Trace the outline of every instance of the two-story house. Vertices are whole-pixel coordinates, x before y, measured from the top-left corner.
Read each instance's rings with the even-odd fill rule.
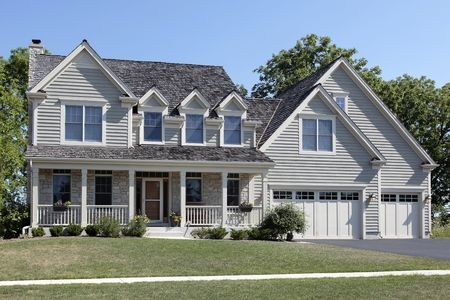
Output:
[[[214,66],[111,59],[102,59],[85,40],[67,56],[45,55],[40,40],[34,40],[30,48],[29,81],[29,144],[26,155],[28,160],[32,226],[77,223],[84,225],[97,222],[102,216],[112,216],[125,225],[135,214],[147,214],[154,226],[167,226],[170,212],[182,215],[182,226],[257,226],[269,208],[283,202],[292,202],[304,210],[308,225],[305,237],[314,238],[424,238],[429,237],[431,223],[430,210],[430,172],[436,165],[432,159],[347,62],[341,58],[309,76],[280,95],[278,99],[255,99],[242,97],[222,67]],[[246,200],[254,205],[251,212],[241,212],[238,205]]]

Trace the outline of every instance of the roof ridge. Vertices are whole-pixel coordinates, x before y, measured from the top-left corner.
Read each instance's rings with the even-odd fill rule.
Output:
[[[221,65],[200,64],[188,63],[181,63],[175,62],[159,61],[143,60],[129,59],[111,58],[107,58],[101,57],[102,60],[107,61],[116,61],[129,62],[144,63],[165,64],[179,65],[190,66],[207,67],[216,68],[220,68],[224,69],[225,68]],[[39,54],[42,56],[50,56],[63,58],[67,57],[65,55],[51,54]]]

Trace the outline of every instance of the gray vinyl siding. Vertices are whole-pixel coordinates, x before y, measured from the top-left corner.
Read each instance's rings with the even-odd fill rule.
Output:
[[[164,129],[165,133],[165,144],[168,145],[174,146],[179,144],[180,142],[180,129],[176,127],[175,128],[171,127],[167,127]]]
[[[253,143],[254,136],[254,132],[253,131],[245,130],[243,132],[243,141],[244,147],[252,147]]]
[[[270,191],[278,186],[288,185],[293,186],[314,184],[319,185],[340,184],[344,185],[359,184],[366,186],[366,193],[372,193],[377,194],[377,170],[373,169],[370,163],[371,156],[367,152],[341,122],[337,117],[336,120],[336,155],[310,154],[299,154],[299,120],[298,115],[272,143],[264,153],[277,163],[274,168],[269,170],[268,177]],[[366,206],[366,233],[378,233],[378,204],[374,202]],[[323,101],[319,98],[314,98],[302,113],[312,113],[329,115],[333,114]]]
[[[390,186],[402,186],[409,185],[426,187],[426,180],[427,173],[422,170],[421,165],[422,161],[414,151],[393,126],[381,113],[371,101],[351,79],[343,70],[339,68],[328,78],[324,84],[324,88],[330,93],[337,92],[345,92],[349,93],[348,100],[348,114],[357,125],[387,159],[387,164],[382,169],[382,174],[381,179],[383,187]]]
[[[216,146],[220,145],[218,143],[220,138],[219,137],[219,130],[216,129],[206,128],[206,135],[205,139],[207,147],[208,146]]]
[[[96,66],[86,55],[81,54],[46,88],[47,98],[38,106],[37,127],[37,140],[38,144],[60,144],[61,110],[61,104],[60,100],[79,100],[84,102],[93,101],[102,101],[107,100],[106,109],[106,144],[109,146],[127,146],[128,136],[128,108],[122,108],[118,97],[122,94],[117,88]]]

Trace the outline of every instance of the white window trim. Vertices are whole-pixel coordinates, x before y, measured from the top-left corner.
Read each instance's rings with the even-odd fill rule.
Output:
[[[185,109],[183,113],[179,114],[184,117],[184,121],[183,123],[181,141],[182,141],[182,145],[193,146],[206,146],[206,129],[205,118],[206,118],[208,114],[208,110],[198,109],[188,109],[190,110]],[[203,124],[203,142],[201,143],[190,143],[186,142],[186,131],[187,115],[201,115],[204,117],[202,118]]]
[[[343,111],[347,113],[348,113],[348,97],[349,93],[347,92],[333,92],[332,94],[333,98],[337,105],[337,98],[340,97],[344,98],[345,107]]]
[[[244,125],[245,113],[243,112],[224,112],[219,115],[219,116],[223,118],[223,123],[220,129],[220,134],[219,141],[220,139],[219,145],[222,147],[244,147],[244,131],[243,129]],[[225,120],[226,116],[227,117],[240,117],[241,119],[241,125],[240,144],[226,144],[224,141]]]
[[[313,202],[324,201],[357,201],[359,202],[364,200],[363,198],[364,194],[364,190],[356,189],[355,190],[349,189],[341,189],[337,187],[331,188],[333,189],[301,188],[292,189],[286,188],[275,188],[271,189],[271,200],[277,202],[302,202],[309,201]],[[337,199],[334,200],[320,199],[320,192],[337,192]],[[314,199],[296,199],[296,192],[310,192],[314,193]],[[358,200],[342,200],[342,192],[358,193]],[[274,199],[274,193],[278,191],[289,192],[291,193],[291,198],[281,199]]]
[[[306,114],[300,114],[299,117],[299,154],[326,155],[336,155],[336,115],[328,115]],[[303,147],[302,142],[303,133],[302,129],[303,119],[316,120],[316,142],[317,150],[319,146],[318,141],[318,132],[319,128],[318,124],[318,120],[332,120],[332,151],[322,151],[316,150],[318,151],[303,150],[302,147]]]
[[[82,145],[105,146],[106,144],[106,105],[107,101],[88,101],[66,100],[60,100],[61,104],[60,140],[60,145]],[[82,134],[82,141],[65,141],[65,108],[67,105],[72,106],[83,106]],[[92,107],[102,107],[102,142],[88,142],[84,141],[85,129],[85,106]]]
[[[112,191],[113,183],[113,174],[95,174],[95,170],[94,172],[94,188],[93,201],[93,205],[97,205],[96,202],[96,178],[99,177],[111,177],[111,204],[109,205],[113,205],[113,195]]]
[[[165,133],[164,118],[167,114],[168,110],[167,107],[141,107],[142,115],[142,121],[139,127],[139,139],[140,143],[138,144],[146,144],[161,145],[165,144]],[[161,114],[161,123],[162,133],[161,141],[146,141],[144,138],[145,113],[145,112],[160,112]]]

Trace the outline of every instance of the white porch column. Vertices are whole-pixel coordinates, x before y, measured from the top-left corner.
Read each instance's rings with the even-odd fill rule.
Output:
[[[128,206],[129,214],[129,221],[133,219],[131,218],[134,218],[135,212],[135,204],[136,200],[135,195],[135,171],[136,170],[132,169],[130,170],[129,171],[129,208]]]
[[[187,220],[186,219],[186,171],[180,171],[180,213],[182,220],[181,218],[180,226],[183,227],[185,226]]]
[[[268,185],[267,172],[266,174],[265,172],[261,174],[262,184],[262,212],[263,216],[265,215],[266,211],[266,210],[269,206],[268,191]]]
[[[39,222],[38,217],[38,213],[39,193],[39,169],[33,167],[32,170],[32,178],[31,203],[31,209],[32,213],[31,218],[31,226],[33,227],[37,227]]]
[[[85,168],[81,169],[81,226],[85,227],[87,224],[87,170],[88,169]]]
[[[226,172],[222,172],[222,226],[224,226],[226,225],[227,217],[227,187],[228,173]]]

